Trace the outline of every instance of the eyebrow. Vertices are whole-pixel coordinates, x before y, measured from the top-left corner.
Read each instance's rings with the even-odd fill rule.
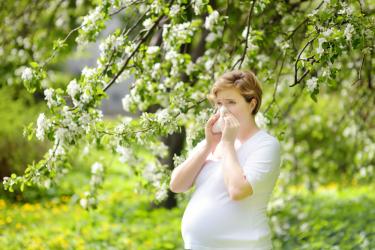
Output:
[[[222,99],[225,100],[235,100],[233,99]],[[223,100],[221,99],[217,99],[217,101]]]

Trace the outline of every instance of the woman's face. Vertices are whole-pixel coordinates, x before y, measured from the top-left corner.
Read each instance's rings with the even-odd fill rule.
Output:
[[[251,112],[255,106],[256,101],[252,100],[252,102],[248,103],[240,93],[238,89],[234,88],[230,88],[228,89],[224,89],[217,92],[217,95],[215,101],[215,107],[219,109],[224,105],[229,111],[240,123],[241,124],[248,123],[250,119],[251,115]]]

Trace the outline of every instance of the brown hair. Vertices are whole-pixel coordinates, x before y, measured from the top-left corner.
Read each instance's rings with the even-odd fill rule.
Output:
[[[244,98],[246,102],[250,103],[253,98],[255,98],[257,102],[255,107],[252,112],[253,115],[257,114],[261,105],[262,97],[262,91],[260,83],[253,72],[250,70],[235,70],[224,73],[217,79],[212,87],[210,92],[207,96],[209,101],[213,106],[218,91],[223,89],[234,88],[238,89],[240,93]]]

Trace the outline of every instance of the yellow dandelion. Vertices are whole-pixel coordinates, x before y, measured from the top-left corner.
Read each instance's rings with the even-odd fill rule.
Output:
[[[0,209],[1,209],[5,207],[6,207],[6,201],[2,199],[0,199]]]

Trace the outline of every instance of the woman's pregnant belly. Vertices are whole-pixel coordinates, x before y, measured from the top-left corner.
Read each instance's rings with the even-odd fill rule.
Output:
[[[228,194],[225,189],[225,186],[218,186],[218,176],[212,175],[210,182],[201,183],[206,187],[201,186],[197,188],[186,208],[182,218],[181,227],[181,231],[185,242],[199,243],[203,245],[214,247],[232,246],[233,247],[250,246],[254,244],[258,244],[260,241],[269,240],[269,230],[266,217],[264,211],[256,208],[252,202],[248,200],[234,201],[230,199]]]

